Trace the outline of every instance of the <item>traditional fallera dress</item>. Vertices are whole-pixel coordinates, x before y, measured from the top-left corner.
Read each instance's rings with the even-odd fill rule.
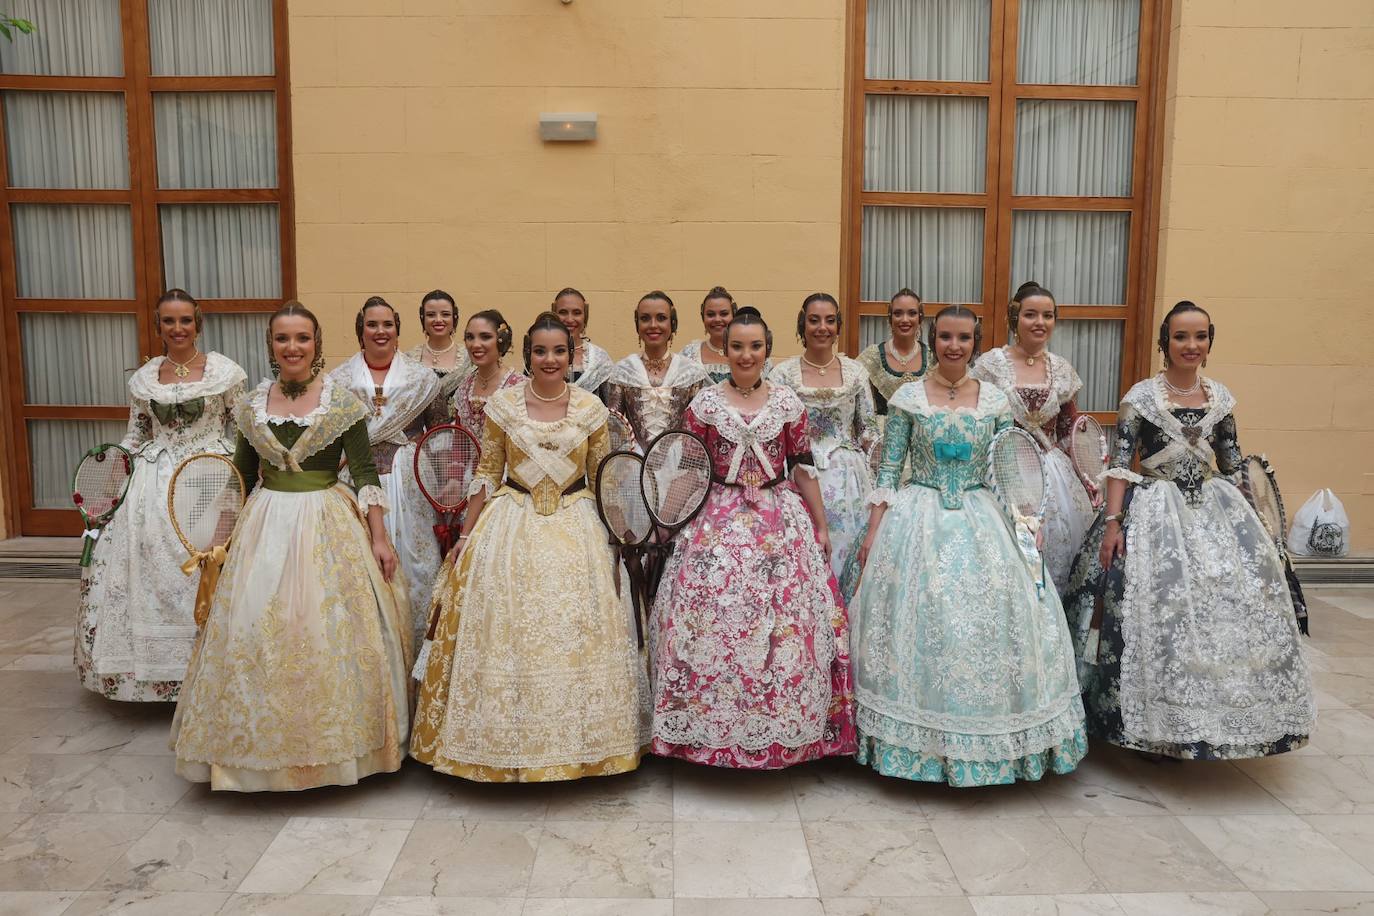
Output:
[[[405,353],[408,357],[433,372],[439,383],[435,397],[427,407],[423,415],[423,425],[425,429],[453,421],[452,405],[454,393],[461,382],[472,370],[471,361],[461,343],[456,343],[457,349],[454,366],[447,368],[429,365],[426,360],[427,354],[425,343],[420,343]]]
[[[930,365],[930,355],[924,343],[918,340],[920,351],[920,364],[915,371],[900,371],[889,364],[886,351],[886,341],[871,345],[860,352],[856,360],[867,371],[877,414],[884,416],[888,413],[888,403],[897,390],[903,385],[922,377]]]
[[[608,407],[624,415],[634,433],[640,451],[644,451],[656,436],[669,429],[680,428],[684,411],[699,391],[710,382],[703,367],[678,355],[669,355],[670,362],[660,385],[651,384],[641,354],[634,353],[621,360],[603,390],[603,397]]]
[[[529,418],[523,387],[500,389],[487,400],[482,460],[471,491],[489,495],[457,564],[435,590],[439,603],[438,625],[420,689],[410,754],[442,773],[484,782],[541,782],[620,773],[635,769],[648,739],[648,684],[639,653],[629,597],[617,594],[612,553],[594,505],[595,471],[609,449],[606,408],[594,395],[571,386],[567,417],[550,423]]]
[[[853,754],[855,747],[847,616],[805,503],[786,473],[794,465],[813,475],[805,409],[790,387],[771,385],[756,414],[742,414],[728,403],[718,385],[703,389],[684,415],[685,428],[703,437],[712,456],[714,484],[703,511],[679,533],[655,599],[650,626],[653,691],[653,753],[716,766],[755,769],[780,768],[822,757]]]
[[[367,425],[368,408],[335,380],[325,379],[319,406],[300,419],[267,414],[269,382],[263,381],[235,410],[240,439],[233,460],[250,485],[262,475],[240,516],[207,621],[196,644],[171,730],[178,774],[226,791],[278,791],[351,784],[368,775],[400,768],[408,733],[407,678],[411,628],[404,590],[386,583],[372,552],[365,511],[386,502],[369,453]],[[358,495],[337,479],[340,458],[347,455]]]
[[[586,391],[600,395],[600,390],[610,378],[615,369],[616,363],[604,349],[584,338],[582,345],[584,349],[583,365],[581,369],[570,369],[570,378],[571,382]]]
[[[852,644],[859,739],[858,760],[885,775],[962,787],[1006,783],[1072,771],[1087,751],[1083,706],[1079,693],[1071,640],[1058,596],[1052,587],[1037,588],[1039,568],[1032,570],[1019,549],[1003,509],[985,486],[989,447],[996,432],[1013,425],[1006,397],[993,385],[981,384],[976,407],[944,408],[929,403],[923,381],[902,386],[890,400],[881,467],[871,501],[887,505],[854,601]],[[911,462],[911,483],[896,490],[905,461]]]
[[[832,567],[838,577],[846,559],[865,532],[869,511],[867,499],[873,485],[867,457],[869,447],[881,439],[867,372],[854,360],[839,354],[835,387],[810,387],[803,382],[801,359],[794,357],[780,361],[769,377],[771,382],[785,385],[795,390],[806,409],[810,443],[819,478],[832,548]]]
[[[679,352],[679,356],[686,360],[700,365],[706,373],[711,383],[715,384],[724,381],[730,374],[729,364],[723,363],[706,363],[702,357],[703,352],[709,347],[709,341],[696,339],[687,343]],[[768,371],[766,366],[765,375]]]
[[[1124,520],[1125,551],[1104,574],[1098,558],[1105,524],[1096,520],[1074,565],[1065,604],[1075,635],[1091,735],[1114,744],[1174,758],[1235,759],[1280,754],[1304,746],[1315,723],[1316,709],[1310,673],[1300,651],[1298,625],[1281,558],[1257,515],[1231,479],[1243,463],[1233,413],[1236,399],[1219,381],[1202,378],[1208,405],[1200,408],[1174,407],[1159,376],[1136,383],[1121,401],[1114,454],[1108,476],[1129,481]],[[1100,635],[1093,633],[1093,617],[1101,595]],[[1129,470],[1138,454],[1141,474]]]
[[[1046,476],[1046,506],[1041,528],[1043,535],[1042,554],[1056,587],[1062,595],[1068,584],[1071,567],[1096,513],[1088,493],[1061,444],[1066,442],[1077,414],[1075,399],[1082,386],[1081,380],[1069,362],[1057,354],[1045,353],[1047,380],[1044,384],[1017,383],[1012,353],[1004,346],[980,356],[970,374],[999,388],[1008,399],[1016,423],[1032,435],[1041,448]]]
[[[425,411],[438,395],[439,383],[433,372],[402,354],[396,353],[382,385],[377,387],[361,351],[329,373],[331,378],[350,390],[369,410],[367,421],[373,461],[389,506],[386,521],[387,532],[398,557],[413,616],[411,638],[417,646],[427,625],[428,602],[442,560],[433,527],[438,519],[420,490],[414,472],[415,441],[424,431]]]
[[[472,372],[458,384],[450,399],[449,410],[454,420],[470,432],[480,440],[484,430],[486,407],[489,397],[481,397],[475,394],[475,388],[478,381],[477,372]],[[510,369],[502,368],[503,376],[495,390],[523,385],[528,381],[526,377]]]
[[[154,357],[134,373],[129,382],[131,399],[128,432],[120,444],[136,456],[125,499],[96,542],[88,574],[83,578],[75,634],[75,664],[83,686],[110,699],[125,701],[174,701],[178,695],[196,633],[193,616],[198,580],[179,569],[187,555],[168,518],[167,490],[173,473],[182,459],[201,452],[232,453],[232,405],[243,393],[245,373],[239,366],[219,353],[209,352],[200,381],[162,383],[157,379],[165,357]]]

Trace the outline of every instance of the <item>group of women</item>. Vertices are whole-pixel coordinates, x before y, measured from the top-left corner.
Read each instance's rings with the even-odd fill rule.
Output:
[[[827,756],[851,755],[884,775],[970,787],[1073,771],[1094,738],[1162,757],[1234,759],[1299,748],[1314,726],[1315,705],[1281,557],[1235,482],[1240,462],[1231,393],[1201,372],[1216,332],[1201,307],[1179,302],[1159,327],[1164,370],[1132,388],[1123,401],[1106,480],[1082,481],[1063,450],[1081,383],[1071,364],[1050,350],[1057,308],[1049,290],[1027,282],[1008,308],[1010,344],[981,354],[982,324],[970,309],[950,305],[928,320],[918,295],[904,288],[889,303],[891,337],[851,359],[839,352],[844,315],[829,294],[807,296],[795,320],[802,355],[773,362],[773,334],[760,315],[717,286],[700,303],[705,337],[674,351],[680,316],[667,293],[646,293],[632,312],[641,351],[616,362],[586,338],[591,309],[580,292],[564,288],[522,337],[521,366],[505,365],[515,334],[497,310],[474,313],[461,328],[454,298],[436,289],[419,306],[426,343],[399,353],[400,313],[376,296],[357,313],[358,354],[324,374],[320,325],[304,306],[290,302],[271,316],[266,337],[274,376],[245,392],[242,369],[195,346],[201,312],[183,290],[164,294],[155,311],[166,352],[133,375],[128,447],[138,456],[128,498],[98,541],[79,607],[75,660],[83,684],[115,700],[178,700],[171,736],[180,774],[215,788],[255,792],[347,783],[398,767],[406,753],[441,772],[479,781],[548,781],[629,772],[647,752],[725,768],[779,768]],[[611,448],[610,410],[626,419],[639,451],[668,428],[694,431],[710,452],[712,485],[703,510],[673,538],[643,639],[594,500],[598,469]],[[203,628],[192,622],[195,582],[183,574],[165,510],[166,484],[178,460],[202,450],[230,454],[252,489]],[[412,466],[416,441],[426,428],[455,420],[480,436],[482,451],[455,547],[442,558]],[[1018,545],[1011,518],[986,485],[991,440],[1013,424],[1028,430],[1043,451],[1048,497],[1037,541],[1050,583]]]

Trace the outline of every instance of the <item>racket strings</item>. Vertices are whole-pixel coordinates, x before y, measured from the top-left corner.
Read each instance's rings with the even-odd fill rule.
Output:
[[[610,443],[610,452],[634,450],[636,442],[633,430],[628,421],[624,416],[614,411],[609,411],[607,420],[607,424]]]
[[[78,466],[74,479],[73,492],[78,504],[89,518],[97,518],[108,513],[116,507],[122,495],[131,471],[128,460],[122,451],[107,447],[105,451],[86,456]]]
[[[188,459],[177,471],[171,486],[169,505],[173,522],[183,540],[193,551],[204,552],[227,543],[237,522],[245,497],[242,479],[229,460],[216,456],[202,456]]]
[[[1070,435],[1070,455],[1076,468],[1095,484],[1102,471],[1106,468],[1106,453],[1105,438],[1102,433],[1100,425],[1090,417],[1079,419]]]
[[[695,514],[707,496],[711,480],[711,459],[706,447],[697,436],[686,432],[669,432],[660,436],[650,448],[644,459],[643,494],[650,513],[658,523],[668,527],[676,527]]]
[[[597,497],[604,521],[613,537],[623,544],[636,544],[646,539],[653,525],[640,489],[641,460],[634,454],[611,454],[601,465],[597,485]]]
[[[424,494],[431,502],[447,511],[455,510],[466,500],[467,492],[480,458],[480,447],[469,434],[454,428],[439,428],[430,432],[420,443],[416,461],[417,481]]]
[[[999,441],[992,450],[991,463],[993,482],[1000,496],[1021,515],[1030,516],[1038,515],[1045,491],[1043,464],[1038,448],[1028,436],[1010,435]]]

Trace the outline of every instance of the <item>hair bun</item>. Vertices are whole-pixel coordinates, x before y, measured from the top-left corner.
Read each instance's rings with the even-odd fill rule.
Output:
[[[761,313],[755,306],[740,306],[736,312],[736,316],[750,315],[762,319]]]

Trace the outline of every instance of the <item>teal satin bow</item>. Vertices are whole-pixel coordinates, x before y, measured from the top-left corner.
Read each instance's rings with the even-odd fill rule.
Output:
[[[163,426],[169,426],[179,417],[189,423],[195,422],[203,415],[205,406],[204,398],[198,397],[179,403],[164,404],[154,400],[149,402],[151,411]]]
[[[971,444],[966,442],[942,442],[935,442],[934,450],[936,459],[942,461],[971,461],[972,453]]]

